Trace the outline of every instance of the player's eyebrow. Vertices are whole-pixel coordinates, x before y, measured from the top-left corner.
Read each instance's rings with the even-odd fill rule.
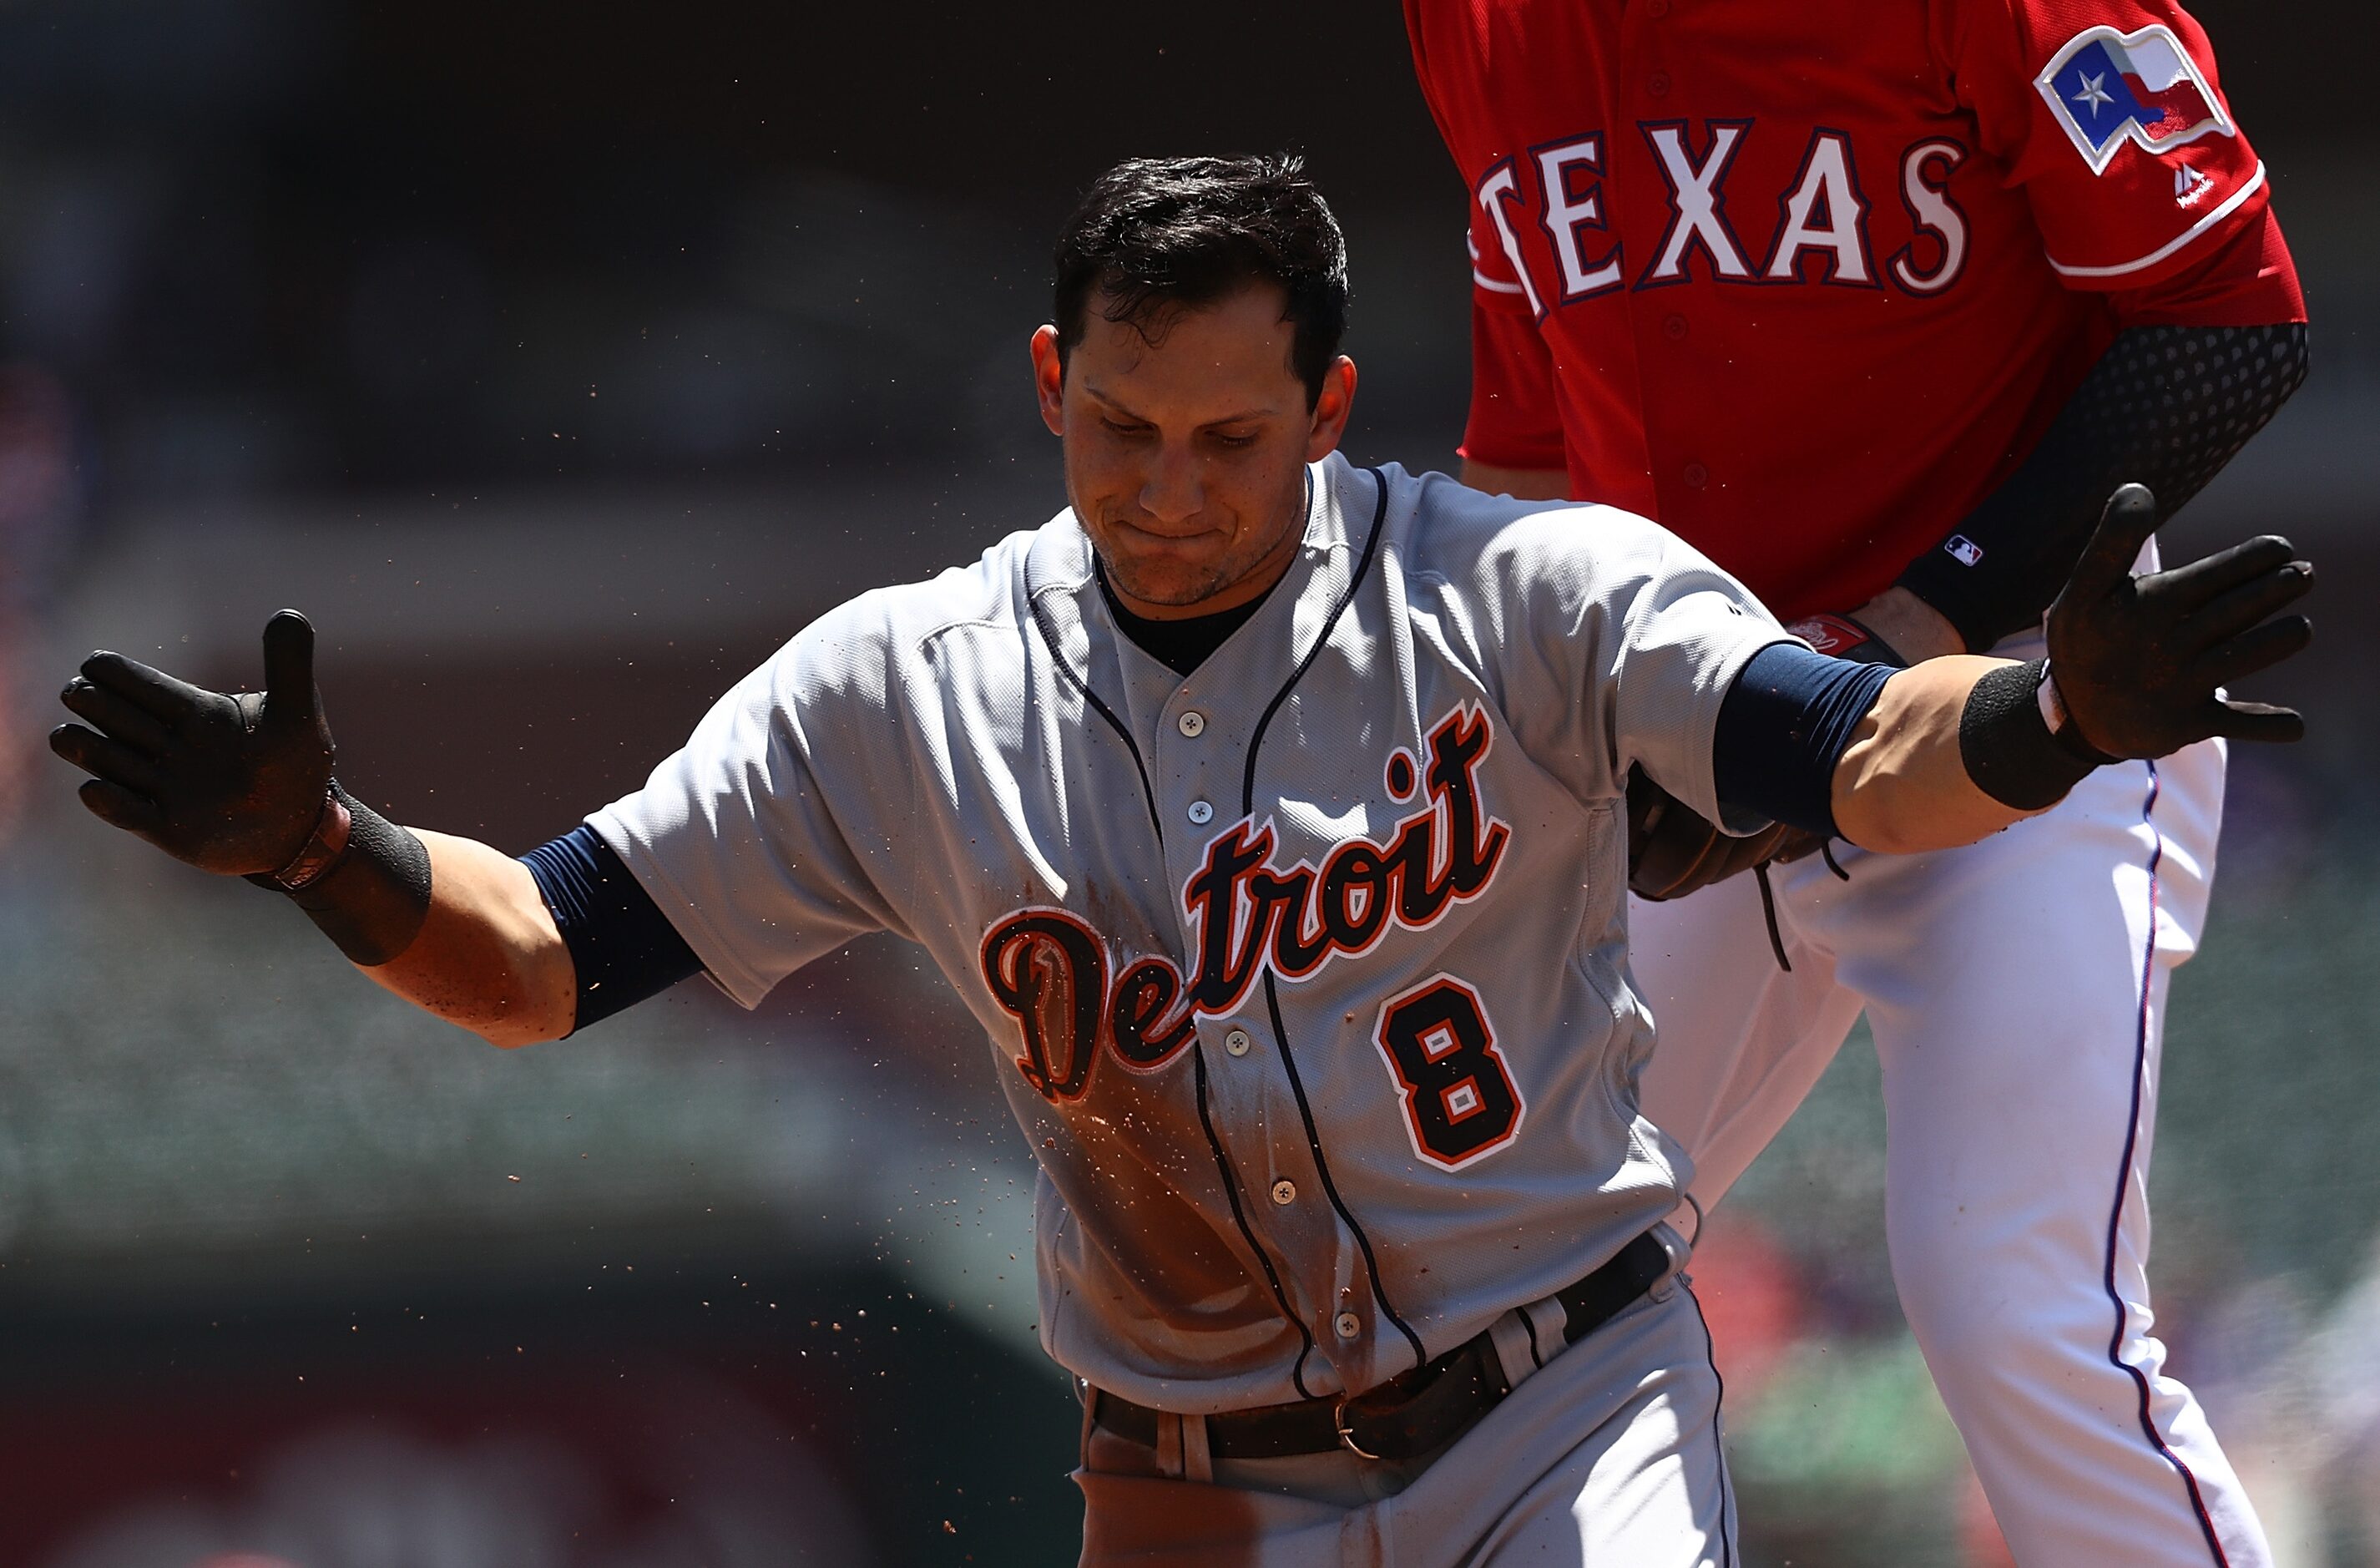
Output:
[[[1138,423],[1154,425],[1157,421],[1149,419],[1103,391],[1087,378],[1082,384],[1086,394],[1121,418]],[[1259,420],[1272,417],[1278,411],[1269,405],[1239,411],[1201,422],[1197,429],[1211,429],[1219,426]]]

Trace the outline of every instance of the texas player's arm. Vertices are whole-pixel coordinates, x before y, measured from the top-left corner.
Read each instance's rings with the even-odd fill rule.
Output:
[[[1473,489],[1525,500],[1560,500],[1571,497],[1548,351],[1525,304],[1498,293],[1512,268],[1481,261],[1476,233],[1471,237],[1474,283],[1471,398],[1460,456],[1462,482]]]
[[[1904,661],[1992,646],[2007,635],[2034,625],[2066,577],[2108,491],[2130,479],[2147,483],[2170,516],[2203,488],[2274,415],[2302,381],[2308,364],[2303,306],[2277,223],[2267,209],[2238,237],[2192,270],[2115,298],[2123,329],[2067,401],[2025,461],[1883,593],[1851,612],[1852,617]],[[1474,489],[1526,499],[1562,499],[1572,492],[1554,426],[1550,454],[1538,429],[1552,409],[1547,348],[1528,318],[1474,299],[1473,398],[1462,453],[1461,480]]]
[[[2037,622],[2090,534],[2102,497],[2119,481],[2147,483],[2169,517],[2216,475],[2301,384],[2307,368],[2306,312],[2292,263],[2269,201],[2264,166],[2231,119],[2204,30],[2168,0],[2095,0],[2088,6],[1990,0],[1941,8],[1937,43],[1988,152],[2025,191],[2050,265],[2069,288],[2105,295],[2115,336],[2022,463],[1876,601],[1852,613],[1907,657],[1959,647],[1980,650]]]
[[[1472,285],[1472,377],[1469,409],[1459,455],[1461,482],[1473,489],[1525,500],[1564,500],[1572,497],[1550,353],[1537,331],[1538,302],[1505,249],[1504,237],[1478,201],[1472,201],[1465,237]],[[1407,32],[1413,52],[1415,81],[1449,150],[1458,147],[1459,126],[1443,101],[1417,0],[1405,0]]]
[[[2116,760],[2161,757],[2211,735],[2277,742],[2298,739],[2303,723],[2294,711],[2226,699],[2221,687],[2293,655],[2311,638],[2311,625],[2300,614],[2270,619],[2311,588],[2312,569],[2279,538],[2263,537],[2184,566],[2135,578],[2129,567],[2159,516],[2147,491],[2128,485],[2114,498],[2048,618],[2049,659],[2026,664],[1964,654],[1925,660],[1905,670],[1826,659],[1795,643],[1771,644],[1744,665],[1721,707],[1714,739],[1713,783],[1721,805],[1885,852],[1914,852],[1968,844],[2054,804],[2092,769]]]

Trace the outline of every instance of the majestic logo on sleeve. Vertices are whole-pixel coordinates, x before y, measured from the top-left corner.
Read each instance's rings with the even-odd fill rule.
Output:
[[[1231,1015],[1267,971],[1289,982],[1309,978],[1333,960],[1367,952],[1394,926],[1418,931],[1435,925],[1451,906],[1486,893],[1511,842],[1510,826],[1489,814],[1479,792],[1478,771],[1494,740],[1485,711],[1467,703],[1447,716],[1427,735],[1426,760],[1400,748],[1386,760],[1384,784],[1391,799],[1416,804],[1385,836],[1347,839],[1321,860],[1275,867],[1275,824],[1245,818],[1215,835],[1180,893],[1197,947],[1190,976],[1163,955],[1133,958],[1111,976],[1110,943],[1085,921],[1063,909],[1028,906],[1003,917],[982,938],[979,965],[992,996],[1018,1023],[1025,1047],[1015,1064],[1032,1088],[1054,1102],[1085,1094],[1099,1055],[1111,1052],[1128,1071],[1151,1072],[1170,1063],[1195,1039],[1196,1019]]]
[[[2039,91],[2095,175],[2103,174],[2127,139],[2155,154],[2210,134],[2234,136],[2236,132],[2214,89],[2170,28],[2154,23],[2127,34],[2105,24],[2082,30],[2058,50],[2034,80]]]

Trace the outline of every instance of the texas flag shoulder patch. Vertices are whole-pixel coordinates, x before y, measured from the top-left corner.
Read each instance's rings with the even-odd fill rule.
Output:
[[[2154,154],[2212,134],[2236,136],[2235,128],[2204,73],[2170,28],[2155,23],[2127,33],[2104,24],[2082,30],[2058,49],[2034,80],[2037,89],[2095,175],[2102,174],[2128,139]]]

